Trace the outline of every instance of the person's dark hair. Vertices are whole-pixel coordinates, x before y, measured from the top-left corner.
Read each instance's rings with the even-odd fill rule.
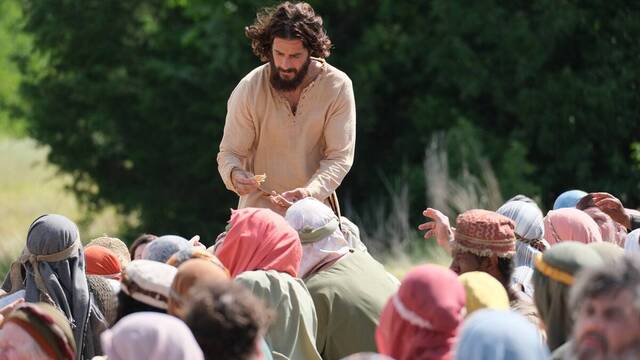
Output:
[[[502,276],[502,279],[498,279],[507,289],[509,286],[510,280],[513,273],[514,267],[512,258],[497,257],[498,261],[497,264],[498,270]],[[489,257],[484,257],[473,254],[477,259],[479,264],[489,264],[490,262]]]
[[[236,284],[227,284],[215,286],[196,286],[189,291],[190,299],[187,303],[186,308],[185,322],[189,327],[205,355],[205,359],[233,360],[249,359],[256,349],[256,341],[267,328],[271,314],[264,304],[247,290]]]
[[[129,249],[129,251],[132,261],[135,255],[135,250],[140,246],[144,244],[148,244],[149,243],[157,238],[157,236],[152,234],[145,234],[147,233],[140,235],[132,244]]]
[[[626,289],[630,290],[634,297],[633,302],[636,311],[640,312],[640,256],[636,255],[626,255],[617,261],[595,268],[588,268],[579,273],[576,281],[572,287],[570,292],[569,301],[571,307],[574,311],[578,311],[583,302],[587,299],[596,298],[604,295],[611,296],[615,296],[620,292]]]
[[[300,39],[312,57],[329,58],[332,44],[323,27],[323,21],[321,17],[316,15],[312,7],[305,2],[293,3],[287,1],[273,8],[266,8],[257,14],[255,23],[245,28],[245,34],[251,41],[253,52],[264,62],[271,60],[272,43],[274,38],[295,39]]]
[[[166,313],[166,310],[162,309],[146,304],[135,299],[125,293],[124,291],[120,290],[118,293],[118,309],[116,318],[115,323],[127,315],[139,312],[146,312],[150,311],[153,312]]]

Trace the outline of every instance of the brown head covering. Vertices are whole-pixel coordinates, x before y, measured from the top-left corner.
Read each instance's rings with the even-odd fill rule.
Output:
[[[72,360],[75,359],[76,346],[73,334],[68,321],[64,314],[51,305],[44,303],[26,303],[21,305],[15,310],[5,319],[3,324],[10,322],[14,323],[26,331],[48,356],[54,359]]]
[[[197,284],[207,284],[224,283],[230,280],[229,274],[227,270],[217,265],[210,261],[201,259],[192,259],[185,262],[180,266],[172,284],[168,304],[168,313],[180,317],[183,315],[184,305],[189,290]]]
[[[478,209],[473,209],[460,214],[457,219],[454,240],[451,247],[480,256],[486,256],[495,255],[508,258],[515,256],[515,244],[516,240],[515,231],[515,225],[512,220],[495,212]]]

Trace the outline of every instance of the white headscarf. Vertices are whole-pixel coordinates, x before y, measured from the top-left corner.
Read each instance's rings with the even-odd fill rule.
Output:
[[[350,247],[338,225],[338,220],[336,216],[330,208],[315,198],[309,197],[294,203],[287,211],[285,217],[286,221],[300,234],[303,247],[303,254],[299,272],[300,278],[305,278],[324,265],[340,258],[349,252]]]
[[[543,215],[541,211],[535,204],[518,200],[514,201],[510,201],[501,206],[496,212],[513,220],[515,224],[515,232],[518,236],[518,240],[516,246],[515,266],[527,266],[533,269],[533,262],[535,257],[540,251],[532,247],[529,242],[542,240],[544,235],[544,228]]]
[[[627,235],[626,240],[624,245],[624,249],[625,253],[640,253],[640,229],[636,229],[631,232]]]

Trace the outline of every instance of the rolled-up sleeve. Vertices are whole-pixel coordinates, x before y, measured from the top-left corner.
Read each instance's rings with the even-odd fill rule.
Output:
[[[330,196],[340,184],[352,166],[354,158],[356,134],[356,113],[355,100],[351,81],[347,79],[342,86],[336,100],[329,113],[324,130],[324,137],[326,146],[323,158],[318,169],[307,184],[306,188],[313,197],[323,200]]]
[[[246,170],[247,160],[251,155],[253,145],[255,138],[255,130],[250,111],[247,102],[248,88],[249,84],[245,81],[241,81],[232,93],[228,101],[223,137],[219,147],[219,152],[217,156],[218,170],[223,181],[227,189],[236,192],[231,179],[231,173],[234,168],[238,168]]]

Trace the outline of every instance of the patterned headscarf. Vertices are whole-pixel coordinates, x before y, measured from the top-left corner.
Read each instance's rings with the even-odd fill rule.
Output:
[[[461,214],[457,217],[454,238],[452,244],[452,248],[471,253],[480,256],[484,256],[497,255],[498,257],[511,258],[515,255],[515,246],[516,238],[514,230],[515,226],[514,222],[510,219],[495,212],[479,209],[472,209]]]
[[[174,254],[182,250],[192,247],[187,240],[179,236],[173,235],[164,235],[166,236],[161,236],[147,244],[142,253],[142,259],[150,260],[165,263]]]

